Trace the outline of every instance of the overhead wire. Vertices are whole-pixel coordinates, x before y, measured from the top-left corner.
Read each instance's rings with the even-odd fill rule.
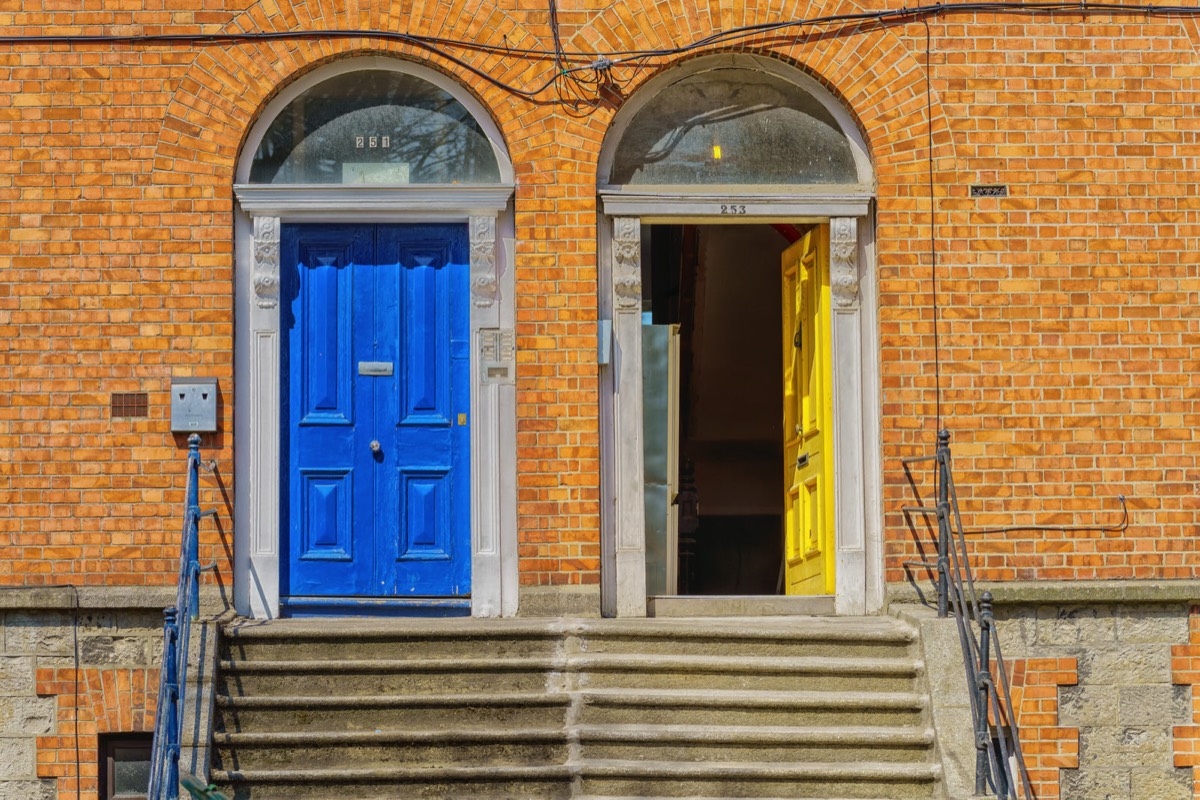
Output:
[[[543,47],[511,47],[506,38],[499,44],[430,35],[372,29],[322,29],[245,32],[122,34],[0,34],[0,45],[57,44],[127,44],[133,46],[192,44],[201,46],[295,40],[371,39],[404,43],[430,52],[509,93],[535,102],[547,91],[558,86],[563,103],[598,105],[598,98],[579,98],[581,86],[606,86],[613,67],[636,63],[643,69],[647,61],[690,53],[704,48],[737,43],[805,28],[830,28],[835,35],[871,24],[882,25],[902,24],[933,16],[985,13],[1067,14],[1078,15],[1129,14],[1161,16],[1186,16],[1200,14],[1200,6],[1086,2],[1029,2],[1017,0],[925,4],[884,10],[841,13],[731,27],[670,48],[602,51],[568,51],[562,44],[558,29],[556,3],[551,0],[553,44],[549,50]],[[552,75],[525,87],[510,84],[449,50],[469,51],[553,62]]]

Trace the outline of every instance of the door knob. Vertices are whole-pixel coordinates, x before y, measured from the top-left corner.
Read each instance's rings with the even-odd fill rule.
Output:
[[[372,440],[369,445],[370,449],[373,453],[378,453],[381,449],[381,443],[377,440]]]

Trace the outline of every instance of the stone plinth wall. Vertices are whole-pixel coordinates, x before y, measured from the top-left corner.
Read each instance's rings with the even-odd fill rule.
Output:
[[[85,609],[0,610],[0,798],[7,800],[49,800],[76,797],[77,780],[82,800],[98,797],[98,736],[107,733],[152,731],[162,648],[162,612],[157,610]]]
[[[1176,766],[1174,726],[1192,723],[1191,687],[1174,685],[1173,650],[1189,640],[1189,617],[1187,604],[1123,604],[1059,605],[998,607],[996,616],[1008,664],[1029,669],[1055,666],[1046,677],[1057,686],[1057,698],[1051,698],[1047,680],[1039,680],[1039,696],[1034,704],[1028,672],[1018,699],[1023,699],[1019,722],[1028,726],[1022,737],[1031,766],[1038,766],[1039,796],[1075,799],[1124,798],[1131,800],[1193,800],[1192,770]],[[1061,736],[1071,729],[1078,729],[1078,766],[1071,769],[1070,746]],[[1075,663],[1074,686],[1061,667]],[[1059,774],[1057,791],[1047,786],[1057,766]],[[1046,727],[1051,738],[1031,747],[1040,737]]]
[[[1032,658],[1007,661],[1013,706],[1019,727],[1021,749],[1029,774],[1031,785],[1038,800],[1058,800],[1061,796],[1061,769],[1076,769],[1079,765],[1079,729],[1059,724],[1060,687],[1077,685],[1078,673],[1076,661],[1072,658]]]

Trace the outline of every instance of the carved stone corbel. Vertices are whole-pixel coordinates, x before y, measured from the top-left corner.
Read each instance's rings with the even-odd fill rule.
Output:
[[[620,217],[613,220],[613,265],[612,272],[615,309],[620,312],[633,312],[640,311],[642,301],[641,264],[640,219],[632,217]]]
[[[254,220],[253,247],[253,270],[252,283],[255,300],[258,307],[266,309],[278,306],[280,291],[280,226],[278,217],[256,216]]]
[[[844,217],[830,219],[830,280],[831,292],[834,309],[853,310],[858,308],[859,300],[859,277],[857,259],[858,246],[857,235],[857,219]]]
[[[498,300],[499,286],[496,271],[496,219],[491,216],[471,216],[469,220],[471,293],[475,307],[483,308],[490,307]]]

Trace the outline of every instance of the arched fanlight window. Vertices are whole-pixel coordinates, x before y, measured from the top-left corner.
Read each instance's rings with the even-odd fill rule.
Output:
[[[250,171],[251,184],[471,184],[500,183],[501,173],[493,145],[469,110],[446,90],[412,74],[392,70],[374,69],[344,73],[319,83],[293,99],[273,120],[255,152]]]
[[[807,88],[770,71],[740,66],[722,65],[684,75],[660,87],[628,120],[612,153],[607,183],[612,186],[733,184],[738,185],[832,185],[861,183],[860,160],[841,123],[823,100]]]

